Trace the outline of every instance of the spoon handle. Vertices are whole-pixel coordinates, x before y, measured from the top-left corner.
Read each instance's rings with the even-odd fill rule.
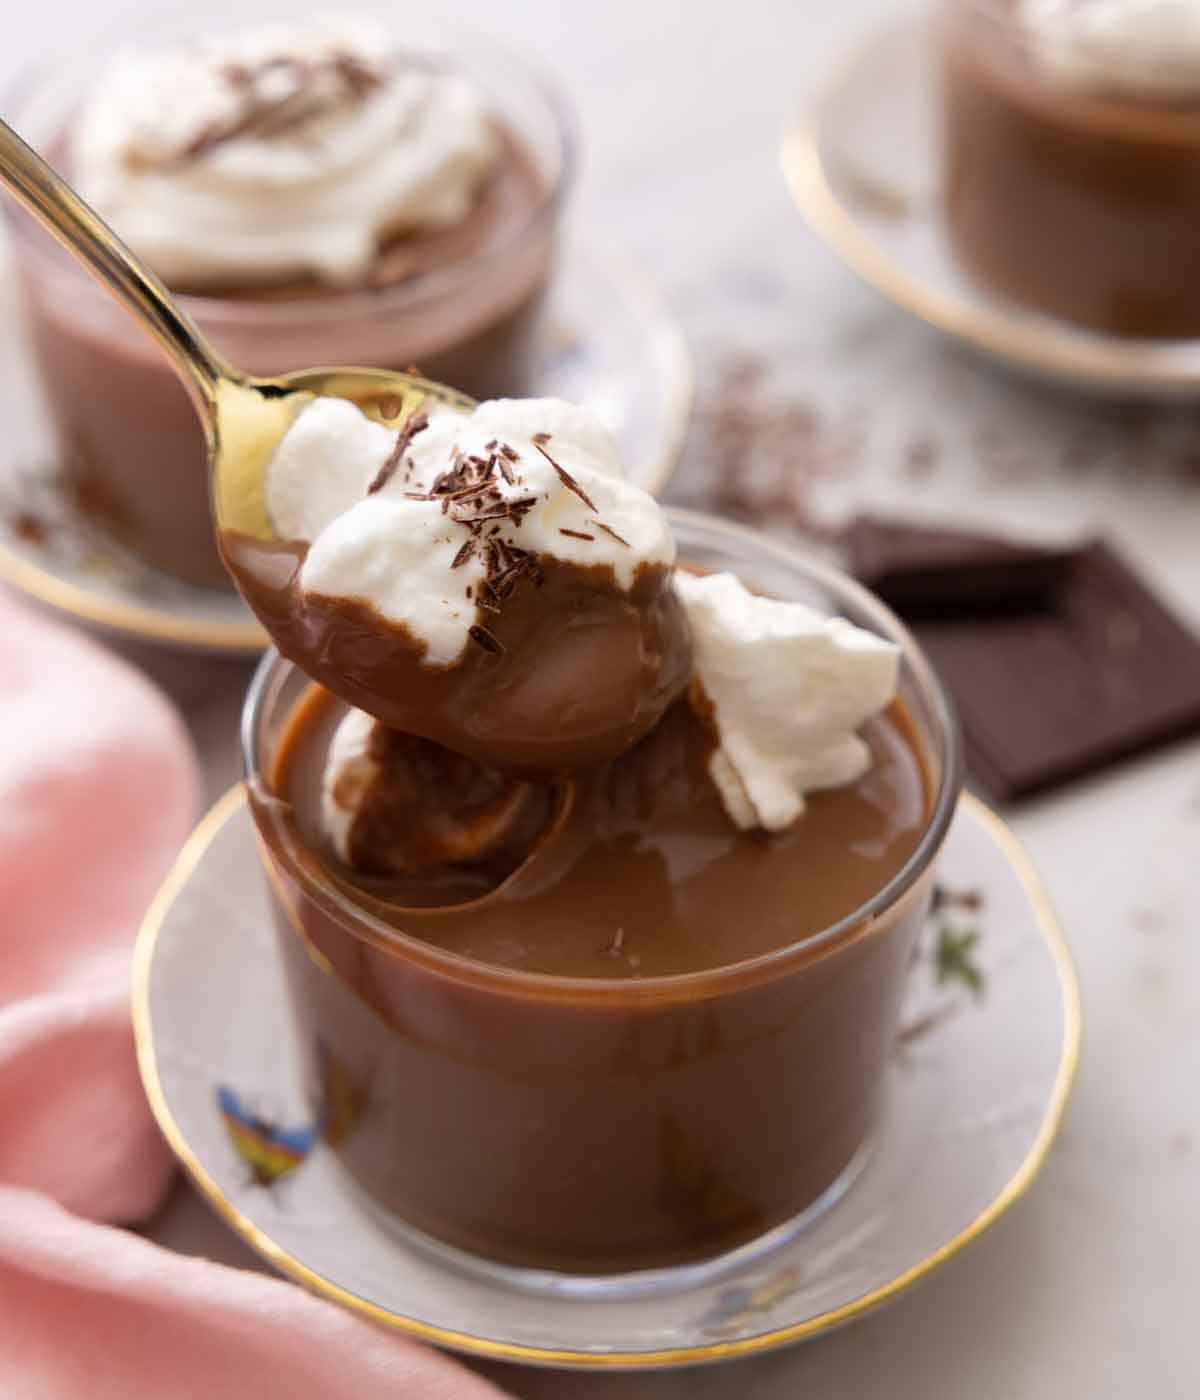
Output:
[[[49,165],[4,122],[0,120],[0,180],[156,339],[167,353],[194,402],[210,439],[214,428],[220,382],[244,378],[216,353],[158,280],[101,219]]]

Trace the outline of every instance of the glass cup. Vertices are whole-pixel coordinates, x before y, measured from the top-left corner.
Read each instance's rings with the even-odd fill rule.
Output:
[[[863,1161],[876,1117],[907,967],[931,898],[933,867],[961,789],[958,742],[945,694],[909,633],[882,604],[843,574],[753,532],[708,517],[672,511],[681,559],[706,570],[734,570],[750,588],[838,613],[896,642],[902,650],[900,698],[928,776],[928,820],[913,855],[894,878],[840,923],[777,951],[717,970],[632,980],[570,978],[515,972],[447,952],[376,919],[331,879],[270,791],[270,778],[295,705],[311,683],[295,667],[270,653],[252,683],[243,718],[244,761],[300,1048],[321,1103],[326,1138],[357,1190],[397,1231],[517,1286],[617,1295],[704,1276],[790,1235],[847,1188]]]
[[[560,95],[507,52],[448,43],[435,31],[424,41],[406,13],[397,39],[416,52],[433,53],[476,82],[538,172],[543,195],[507,239],[389,286],[323,293],[299,298],[180,295],[181,305],[233,364],[257,375],[336,363],[402,369],[415,365],[427,376],[481,398],[528,393],[564,202],[574,167],[573,121]],[[15,273],[22,289],[31,343],[66,485],[85,514],[149,563],[195,584],[229,587],[211,531],[203,438],[193,407],[160,350],[58,245],[12,201],[6,201]],[[57,57],[19,79],[4,101],[5,118],[70,178],[58,153],[81,94],[106,55],[135,35],[138,46],[169,44],[201,31],[215,33],[294,13],[281,5],[207,5],[200,20],[194,7],[155,9],[95,43],[77,40],[70,56]],[[354,6],[397,24],[396,9],[378,1]]]
[[[1186,96],[1152,90],[1136,71],[1101,69],[1079,38],[1023,24],[1011,0],[940,0],[937,25],[942,97],[941,131],[944,204],[949,238],[959,263],[981,284],[1027,307],[1096,330],[1129,337],[1193,337],[1200,333],[1200,280],[1195,277],[1195,241],[1200,224],[1200,83]]]

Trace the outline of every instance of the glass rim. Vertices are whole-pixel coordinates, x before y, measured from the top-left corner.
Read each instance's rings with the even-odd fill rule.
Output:
[[[700,548],[703,534],[728,546],[737,546],[804,574],[806,580],[859,610],[869,626],[900,646],[902,664],[908,667],[918,695],[929,710],[934,731],[930,736],[941,769],[924,831],[906,862],[875,894],[833,924],[777,949],[715,968],[632,979],[576,977],[503,968],[444,949],[368,913],[329,882],[317,883],[307,868],[284,851],[287,873],[314,902],[350,933],[383,948],[402,948],[430,971],[496,991],[521,989],[524,994],[546,1000],[623,1001],[703,1000],[705,994],[757,984],[829,946],[893,908],[927,871],[940,849],[955,812],[962,785],[961,736],[951,699],[911,632],[887,605],[843,571],[754,529],[699,512],[667,507],[668,517],[676,533],[691,534]],[[241,712],[240,743],[245,779],[251,787],[262,781],[260,720],[276,679],[301,670],[271,647],[257,665]],[[275,849],[266,850],[260,832],[260,857],[272,878]]]
[[[524,218],[500,240],[446,264],[381,287],[330,288],[312,296],[271,300],[168,290],[189,315],[200,322],[220,322],[224,327],[282,328],[295,324],[381,315],[441,300],[470,284],[483,271],[555,227],[578,176],[580,140],[578,115],[562,87],[540,63],[482,36],[477,44],[453,44],[437,54],[453,65],[456,60],[475,53],[498,57],[523,73],[554,127],[556,167],[544,194]],[[9,123],[19,122],[27,104],[33,103],[47,74],[54,72],[56,55],[65,51],[65,46],[47,46],[13,73],[0,89],[0,107]],[[9,232],[39,255],[59,246],[24,209],[12,200],[3,202]],[[84,268],[71,260],[65,265],[85,280],[90,280]]]

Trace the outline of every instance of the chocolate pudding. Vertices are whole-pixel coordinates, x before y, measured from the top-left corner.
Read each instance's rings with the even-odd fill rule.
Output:
[[[424,667],[424,646],[409,630],[390,624],[368,602],[306,593],[296,585],[306,550],[258,550],[250,540],[226,537],[222,542],[232,574],[281,652],[342,697],[400,730],[451,746],[457,752],[521,775],[566,771],[617,755],[646,734],[687,683],[691,651],[668,568],[644,568],[628,592],[615,587],[610,570],[546,560],[526,569],[518,567],[532,555],[499,559],[490,577],[510,580],[495,595],[503,610],[472,627],[470,648],[454,667]]]
[[[246,727],[251,800],[263,848],[300,1041],[326,1105],[327,1139],[350,1177],[386,1218],[474,1255],[509,1265],[596,1276],[709,1259],[784,1224],[848,1180],[873,1126],[906,968],[929,901],[934,855],[953,804],[957,768],[940,696],[919,659],[905,647],[899,695],[857,729],[865,757],[852,778],[808,792],[797,820],[754,830],[738,821],[713,761],[733,733],[717,672],[703,670],[709,633],[700,609],[717,584],[685,593],[702,670],[644,737],[615,758],[556,777],[526,781],[359,717],[371,737],[338,744],[354,714],[284,661],[266,662],[252,694]],[[680,548],[705,571],[735,567],[756,587],[836,606],[887,632],[889,615],[846,582],[718,522],[676,518]]]
[[[1041,7],[1042,19],[1024,0],[954,0],[944,6],[941,30],[945,209],[953,247],[965,269],[982,283],[1021,304],[1097,330],[1130,337],[1188,337],[1200,334],[1200,285],[1195,276],[1195,243],[1200,233],[1200,55],[1194,31],[1173,42],[1145,0],[1079,0],[1075,6]]]
[[[311,209],[290,186],[272,191],[272,152],[293,166],[331,148],[339,161],[337,121],[384,99],[392,70],[352,64],[335,69],[310,56],[286,70],[291,87],[267,100],[284,66],[272,59],[220,69],[243,106],[207,122],[199,111],[193,131],[181,118],[165,124],[175,146],[123,155],[116,177],[93,189],[97,136],[82,140],[79,100],[23,124],[28,135],[164,279],[213,344],[241,369],[267,375],[326,363],[410,368],[479,397],[528,390],[568,157],[559,109],[535,82],[501,59],[469,77],[486,119],[486,160],[475,161],[470,185],[448,202],[440,172],[397,170],[396,178],[420,182],[408,208],[377,212],[375,245],[366,259],[343,252],[369,230],[329,231],[335,192],[314,194]],[[160,351],[42,232],[25,219],[14,221],[15,249],[32,342],[66,480],[82,510],[151,564],[192,582],[224,587],[229,584],[212,541],[203,440],[194,409]],[[146,160],[162,171],[141,209],[136,176]],[[235,162],[264,155],[262,190]],[[231,226],[236,210],[266,211],[264,226]],[[433,113],[431,130],[457,132],[456,121]],[[288,236],[288,209],[313,225]],[[365,202],[357,185],[341,201],[352,212]],[[337,178],[364,180],[349,155]],[[452,150],[445,165],[456,179],[462,158]],[[222,178],[230,189],[207,187]]]

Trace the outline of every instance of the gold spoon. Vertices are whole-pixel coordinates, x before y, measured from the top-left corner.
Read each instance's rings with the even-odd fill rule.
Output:
[[[6,123],[0,121],[0,180],[160,343],[188,392],[203,424],[209,461],[211,505],[218,537],[229,531],[269,545],[276,540],[264,500],[264,469],[299,410],[316,396],[350,399],[376,420],[399,423],[433,400],[468,413],[475,402],[457,391],[408,373],[347,367],[307,369],[271,378],[250,377],[228,363],[208,342],[159,281],[102,220]]]
[[[265,502],[265,469],[299,411],[317,395],[349,399],[377,420],[400,425],[433,401],[467,414],[476,406],[467,396],[412,374],[369,369],[321,368],[261,379],[242,374],[212,348],[159,282],[73,190],[7,126],[0,121],[0,180],[162,345],[196,406],[206,435],[213,519],[225,564],[281,652],[348,703],[371,713],[390,727],[425,737],[485,764],[523,775],[553,774],[614,757],[642,738],[686,685],[690,667],[690,635],[665,571],[648,602],[594,589],[584,605],[570,576],[560,581],[557,611],[548,582],[540,608],[512,623],[517,640],[511,650],[485,627],[471,627],[472,647],[462,665],[446,669],[424,667],[420,649],[348,599],[349,621],[325,599],[308,597],[294,586],[306,542],[279,539]],[[582,689],[577,676],[591,677]]]

